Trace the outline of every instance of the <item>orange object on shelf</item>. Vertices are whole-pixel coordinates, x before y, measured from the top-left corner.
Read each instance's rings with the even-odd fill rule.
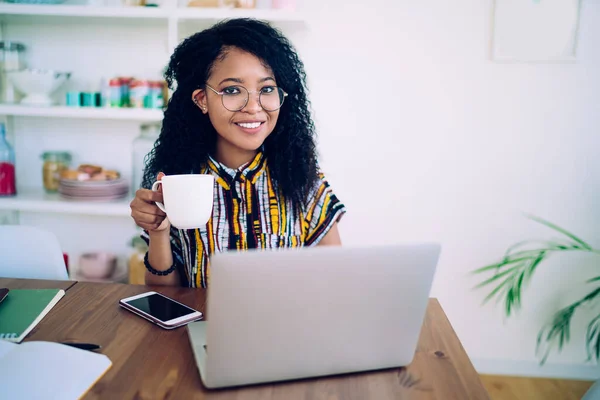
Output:
[[[219,7],[219,0],[190,0],[187,5],[189,7],[198,7],[211,8],[215,8]]]

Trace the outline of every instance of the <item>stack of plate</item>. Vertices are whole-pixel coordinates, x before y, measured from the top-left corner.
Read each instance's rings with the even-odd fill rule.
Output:
[[[58,190],[62,197],[73,200],[100,201],[106,201],[120,199],[126,196],[129,191],[129,185],[124,179],[120,179],[104,181],[80,181],[61,179]]]

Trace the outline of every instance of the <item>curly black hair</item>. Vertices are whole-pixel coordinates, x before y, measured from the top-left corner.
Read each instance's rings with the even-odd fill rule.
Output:
[[[203,114],[192,101],[192,93],[197,89],[204,88],[215,61],[224,56],[229,48],[237,48],[252,54],[270,67],[279,86],[289,93],[281,109],[276,126],[262,146],[273,181],[282,195],[297,202],[304,202],[318,177],[314,124],[309,111],[304,65],[289,40],[278,30],[267,23],[252,19],[241,18],[221,22],[186,39],[175,49],[165,73],[167,83],[174,91],[165,111],[161,132],[152,151],[148,154],[142,187],[149,189],[160,171],[168,175],[196,172],[207,162],[207,157],[215,151],[217,134],[207,115]]]

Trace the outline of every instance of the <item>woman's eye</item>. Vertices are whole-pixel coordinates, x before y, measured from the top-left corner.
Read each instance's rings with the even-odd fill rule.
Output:
[[[268,87],[264,87],[261,89],[261,93],[269,94],[274,92],[276,90],[275,87],[271,86],[266,86]]]
[[[222,90],[223,94],[228,95],[233,95],[240,94],[241,92],[241,91],[238,87],[232,86],[233,87],[228,87]]]

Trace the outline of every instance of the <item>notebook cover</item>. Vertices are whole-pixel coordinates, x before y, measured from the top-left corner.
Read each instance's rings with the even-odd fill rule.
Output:
[[[20,343],[29,332],[31,331],[65,294],[64,290],[60,289],[14,289],[9,291],[8,295],[0,305],[0,339],[8,340],[13,342]]]

